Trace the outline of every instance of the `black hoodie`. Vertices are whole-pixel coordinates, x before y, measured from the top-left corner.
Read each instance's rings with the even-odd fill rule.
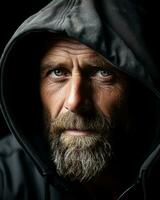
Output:
[[[1,58],[0,65],[0,100],[2,112],[11,133],[0,141],[0,199],[5,200],[31,199],[44,200],[51,199],[55,200],[68,199],[94,199],[85,190],[81,185],[76,182],[72,183],[58,176],[49,158],[49,151],[41,132],[41,114],[39,98],[38,82],[39,78],[38,73],[39,68],[38,57],[42,53],[40,49],[43,45],[43,39],[52,35],[62,33],[77,40],[95,50],[105,57],[117,68],[131,77],[135,82],[135,97],[132,102],[142,101],[149,110],[141,115],[137,114],[138,122],[141,126],[139,133],[143,132],[144,126],[146,132],[139,136],[139,140],[146,151],[143,158],[140,163],[136,164],[138,168],[132,183],[128,184],[118,199],[121,200],[130,199],[140,199],[149,200],[160,199],[159,184],[160,186],[159,158],[160,154],[159,135],[159,118],[160,92],[158,86],[159,78],[159,74],[146,46],[143,36],[141,21],[138,14],[137,6],[133,1],[127,0],[54,0],[34,15],[29,18],[19,27],[6,46]],[[143,95],[136,91],[142,86],[146,92]],[[144,124],[145,115],[150,115],[149,120]],[[98,199],[107,199],[99,194]],[[137,144],[135,142],[135,149]]]

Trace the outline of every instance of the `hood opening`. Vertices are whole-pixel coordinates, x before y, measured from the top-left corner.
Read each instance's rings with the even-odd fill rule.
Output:
[[[40,37],[38,37],[33,34],[28,36],[27,40],[23,40],[20,38],[18,38],[16,44],[11,48],[4,65],[2,79],[2,86],[3,111],[8,124],[12,132],[16,137],[19,142],[26,151],[30,154],[34,161],[38,162],[40,166],[37,168],[41,168],[41,173],[44,169],[49,170],[48,168],[52,165],[49,158],[49,152],[47,144],[46,139],[43,134],[43,125],[42,120],[41,105],[39,93],[39,69],[40,71],[39,64],[40,58],[43,51],[43,42]]]
[[[16,137],[24,148],[27,149],[32,158],[40,163],[40,168],[44,169],[49,173],[53,173],[52,167],[54,167],[50,161],[48,145],[43,133],[42,113],[39,90],[40,59],[45,49],[44,38],[48,38],[53,37],[53,33],[45,32],[33,32],[25,36],[17,39],[16,43],[14,44],[7,57],[3,67],[2,76],[2,89],[1,93],[3,101],[3,108],[4,112],[7,117],[8,123]],[[137,172],[140,166],[155,147],[159,144],[160,138],[157,124],[159,124],[157,114],[158,116],[157,104],[159,104],[159,100],[154,93],[140,82],[132,77],[131,80],[132,95],[128,97],[133,106],[131,110],[136,119],[135,123],[138,123],[137,130],[132,131],[131,135],[126,136],[126,144],[128,139],[131,141],[135,132],[137,133],[138,146],[135,146],[137,141],[135,140],[132,147],[127,147],[133,148],[132,153],[136,151],[136,155],[141,147],[145,152],[137,164]],[[132,159],[132,155],[128,155],[128,159]],[[142,111],[142,114],[136,112],[137,110]]]

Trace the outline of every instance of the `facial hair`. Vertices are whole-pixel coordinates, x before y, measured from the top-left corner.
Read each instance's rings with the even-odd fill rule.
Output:
[[[108,164],[112,154],[111,146],[109,142],[109,138],[112,129],[111,120],[105,117],[98,113],[91,114],[85,115],[79,115],[68,111],[67,113],[59,115],[58,117],[54,119],[47,117],[47,124],[49,132],[49,141],[51,152],[51,158],[56,167],[57,171],[59,175],[70,179],[71,180],[77,180],[80,182],[84,182],[88,181],[98,175]],[[73,130],[88,131],[92,134],[83,136],[76,136],[67,134],[64,130]]]

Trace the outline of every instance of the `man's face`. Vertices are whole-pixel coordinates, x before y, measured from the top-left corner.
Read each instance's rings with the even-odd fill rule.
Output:
[[[90,179],[95,176],[104,169],[109,162],[111,155],[112,148],[110,144],[110,139],[112,134],[112,130],[118,124],[125,124],[127,116],[127,102],[126,98],[127,90],[127,81],[125,75],[121,73],[117,70],[103,57],[90,48],[78,42],[68,38],[63,38],[52,41],[46,52],[43,56],[41,62],[41,73],[40,90],[42,105],[43,106],[46,131],[49,136],[52,158],[57,168],[59,174],[73,179],[77,179],[81,181]]]

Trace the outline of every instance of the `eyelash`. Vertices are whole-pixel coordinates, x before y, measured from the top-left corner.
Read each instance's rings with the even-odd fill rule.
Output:
[[[52,75],[50,74],[55,73],[56,75],[56,70],[58,70],[67,75],[68,73],[69,75],[69,71],[65,68],[61,67],[49,67],[51,68],[47,70],[49,71],[46,72],[46,77]],[[58,77],[58,76],[57,75],[57,77]]]
[[[50,72],[50,75],[53,71],[56,75],[57,72],[55,72],[59,70],[60,73],[61,71],[64,75],[68,74],[67,70],[65,70],[62,68],[57,68],[50,70],[49,74]],[[58,76],[58,75],[57,74],[57,76]]]
[[[105,72],[103,71],[107,72],[107,76],[109,76],[113,74],[113,72],[111,70],[103,68],[104,67],[100,68],[102,67],[96,67],[93,71],[92,73],[91,71],[91,75],[94,75],[100,72]]]

